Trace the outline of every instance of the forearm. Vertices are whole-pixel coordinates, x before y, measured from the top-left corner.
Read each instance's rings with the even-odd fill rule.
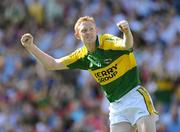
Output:
[[[123,43],[127,50],[128,49],[133,47],[133,37],[131,31],[130,30],[124,33],[123,34]]]
[[[55,59],[42,51],[33,43],[33,36],[29,33],[24,34],[21,38],[21,43],[27,50],[28,51],[39,61],[43,64],[43,66],[49,70],[59,70],[68,69],[68,67],[67,66],[63,64],[63,59],[59,58],[61,59]]]
[[[122,46],[123,46],[125,50],[129,50],[128,49],[133,47],[133,38],[128,22],[126,20],[122,20],[124,21],[119,21],[121,22],[117,23],[118,28],[123,32],[123,42]]]
[[[50,69],[52,66],[54,62],[54,58],[50,56],[42,51],[34,44],[32,44],[32,45],[26,48],[28,52],[32,54],[40,63],[42,63],[45,68]]]
[[[32,44],[32,45],[26,48],[28,52],[32,54],[41,64],[43,64],[44,67],[49,70],[57,70],[57,69],[59,70],[64,69],[68,69],[64,66],[62,65],[64,64],[58,63],[56,62],[54,58],[42,51],[34,44]]]

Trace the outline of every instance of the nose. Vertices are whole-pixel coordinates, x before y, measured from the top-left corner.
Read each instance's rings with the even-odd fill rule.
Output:
[[[86,33],[89,34],[91,31],[88,29]]]
[[[92,30],[88,29],[86,33],[87,34],[91,34],[92,32]]]

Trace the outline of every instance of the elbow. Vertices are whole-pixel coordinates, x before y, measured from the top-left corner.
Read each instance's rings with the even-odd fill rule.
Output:
[[[55,70],[55,66],[56,64],[55,60],[51,61],[49,63],[45,65],[45,69],[50,71]]]
[[[46,70],[51,71],[54,69],[50,67],[46,67],[45,66]]]
[[[50,66],[45,66],[45,69],[49,71],[52,71],[54,69]]]
[[[57,59],[53,59],[53,60],[49,62],[45,65],[44,65],[46,70],[52,71],[55,70],[61,70],[68,69],[68,67],[63,64]]]

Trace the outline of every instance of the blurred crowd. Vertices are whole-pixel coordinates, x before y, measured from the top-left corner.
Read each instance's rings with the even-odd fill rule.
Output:
[[[157,132],[179,132],[180,128],[180,33],[180,0],[83,0],[2,0],[0,3],[0,93],[0,132],[109,132],[108,106],[109,104],[98,84],[93,79],[88,72],[78,70],[48,71],[23,48],[20,43],[20,38],[24,33],[29,32],[34,36],[34,40],[39,48],[54,57],[57,58],[67,55],[76,49],[82,46],[81,42],[77,41],[74,36],[74,25],[77,19],[82,16],[89,15],[95,18],[99,33],[110,33],[118,36],[122,36],[116,25],[118,21],[126,19],[129,23],[134,36],[134,49],[137,60],[139,66],[142,83],[149,91],[153,99],[155,106],[159,113],[160,117],[157,126]]]

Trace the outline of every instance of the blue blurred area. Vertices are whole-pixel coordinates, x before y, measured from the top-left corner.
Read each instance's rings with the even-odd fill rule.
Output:
[[[10,131],[17,132],[54,132],[58,131],[65,132],[109,132],[108,109],[108,102],[105,98],[99,86],[86,71],[73,70],[63,71],[48,71],[27,52],[20,44],[20,38],[24,33],[29,32],[33,34],[36,43],[39,48],[56,58],[67,55],[82,45],[80,42],[75,39],[74,34],[73,27],[76,21],[80,16],[89,15],[95,18],[100,33],[111,33],[118,36],[123,34],[116,28],[116,23],[124,19],[128,20],[134,36],[134,49],[140,71],[141,78],[143,85],[147,88],[151,95],[157,110],[159,111],[160,117],[157,127],[157,132],[178,132],[180,129],[180,0],[85,0],[4,0],[0,2],[0,97],[0,132],[6,132]]]

